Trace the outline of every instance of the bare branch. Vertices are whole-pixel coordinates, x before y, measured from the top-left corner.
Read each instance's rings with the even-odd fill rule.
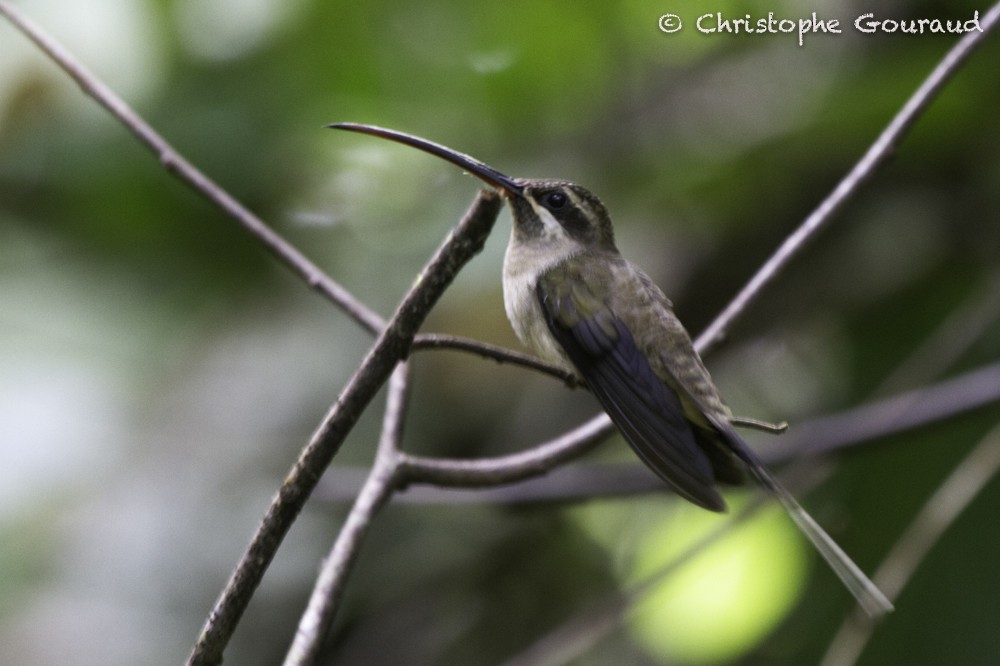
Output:
[[[602,414],[575,430],[538,447],[507,456],[466,460],[431,458],[403,454],[407,481],[412,487],[399,496],[401,501],[420,503],[480,502],[487,503],[564,502],[669,491],[644,465],[636,463],[561,464],[580,455],[611,432]],[[785,435],[759,451],[763,460],[772,463],[837,452],[949,419],[982,407],[1000,402],[1000,366],[999,362],[935,384],[875,401],[835,414],[815,418],[798,424]],[[354,496],[359,488],[358,472],[352,469],[334,469],[330,489],[320,491],[327,501],[343,501]]]
[[[480,192],[462,221],[452,232],[421,273],[417,282],[407,294],[294,465],[272,502],[254,536],[209,616],[188,663],[192,665],[213,665],[221,662],[222,653],[279,546],[330,462],[364,410],[400,360],[406,356],[418,327],[463,265],[481,250],[499,212],[502,200],[494,191]]]
[[[938,64],[855,166],[831,193],[783,243],[726,308],[698,338],[697,346],[703,355],[723,340],[729,328],[806,246],[834,217],[867,180],[890,158],[909,130],[987,34],[995,28],[1000,18],[1000,4],[996,4],[981,19],[982,32],[967,32]]]
[[[440,334],[419,334],[414,340],[413,349],[449,349],[469,352],[495,361],[499,363],[508,363],[540,372],[560,380],[570,388],[574,388],[580,385],[579,380],[574,376],[531,355],[463,337]]]
[[[470,488],[497,485],[545,474],[554,467],[585,452],[613,431],[613,426],[606,414],[601,414],[578,427],[553,440],[524,451],[496,458],[465,460],[434,458],[403,454],[404,481],[427,483],[441,486]]]
[[[41,28],[14,6],[0,0],[0,13],[32,41],[79,85],[83,92],[95,100],[120,122],[143,144],[152,151],[167,170],[245,228],[285,265],[305,280],[308,285],[344,311],[368,332],[376,334],[386,325],[382,318],[344,288],[231,195],[181,155],[120,97]],[[577,385],[575,380],[564,372],[529,355],[457,336],[430,334],[422,334],[415,337],[413,348],[456,349],[476,353],[480,356],[529,368],[551,375],[571,386]]]
[[[409,292],[388,324],[344,289],[178,153],[114,93],[7,2],[0,0],[0,12],[73,78],[87,94],[98,101],[156,155],[165,168],[240,223],[276,257],[366,329],[381,334],[296,463],[274,500],[207,622],[189,664],[219,664],[225,646],[281,542],[326,467],[368,404],[396,365],[411,350],[417,328],[460,267],[480,249],[500,207],[496,194],[481,193],[458,229],[436,255],[416,286]],[[994,28],[1000,15],[998,4],[982,17],[983,33],[968,33],[944,58],[856,166],[823,203],[782,246],[696,342],[700,353],[707,354],[759,295],[887,159],[916,120],[985,35]],[[610,422],[603,415],[540,447],[505,458],[501,469],[484,461],[438,461],[405,455],[396,462],[403,465],[408,478],[446,485],[486,485],[542,474],[553,466],[580,453],[611,430]],[[508,351],[497,354],[485,345],[478,352],[512,361]],[[477,343],[448,345],[472,349]]]
[[[41,28],[8,2],[0,0],[0,12],[19,30],[32,41],[77,83],[84,92],[95,100],[128,129],[137,139],[154,153],[165,169],[236,221],[284,264],[303,279],[312,288],[339,307],[364,328],[373,333],[380,331],[384,325],[384,320],[323,271],[226,191],[182,156],[123,100]]]
[[[949,52],[848,176],[792,236],[782,246],[733,302],[697,341],[696,347],[704,354],[721,339],[728,328],[787,264],[830,219],[887,158],[909,128],[980,41],[983,35],[995,26],[1000,9],[999,5],[987,14],[983,22],[984,33],[969,33]],[[515,454],[516,465],[503,470],[477,467],[477,461],[459,461],[445,466],[408,456],[404,458],[409,476],[417,469],[421,477],[443,485],[461,477],[463,485],[470,482],[495,483],[500,478],[518,478],[510,475],[512,469],[520,468],[524,474],[544,473],[547,456],[529,454]],[[560,459],[577,454],[582,446],[590,443],[611,430],[610,424],[604,417],[598,417],[544,447]],[[246,556],[233,578],[238,582],[242,572],[248,570],[258,572],[251,585],[256,586],[265,567],[247,563]],[[245,594],[246,599],[232,605],[241,613],[249,599],[249,594]],[[232,627],[222,632],[225,636],[216,654],[221,657],[221,649],[231,633]],[[277,546],[275,542],[264,561],[266,565]],[[247,555],[252,557],[255,550],[252,543]],[[196,663],[218,663],[211,659]],[[209,624],[218,616],[214,611]],[[199,646],[210,642],[202,639]],[[315,483],[314,479],[309,487],[310,492]],[[377,342],[372,357],[379,348]]]
[[[984,283],[951,312],[912,353],[881,382],[876,390],[875,394],[886,394],[912,386],[916,386],[941,376],[1000,319],[1000,268],[995,268],[985,276]]]
[[[401,503],[422,504],[467,504],[474,503],[500,506],[523,504],[562,504],[592,501],[597,499],[656,494],[672,497],[672,492],[660,479],[640,462],[618,462],[559,464],[544,474],[493,486],[462,487],[457,485],[445,487],[415,480],[394,500]],[[333,467],[331,471],[332,481],[325,480],[317,492],[318,497],[327,502],[340,503],[348,502],[355,496],[350,492],[360,487],[361,483],[358,477],[365,473],[363,469]],[[334,487],[338,480],[341,487]]]
[[[892,599],[896,600],[930,550],[991,479],[1000,471],[1000,425],[986,435],[958,465],[924,505],[913,521],[894,546],[874,575],[872,581]],[[855,663],[872,635],[873,625],[859,608],[846,619],[831,643],[822,663],[825,666],[847,666]]]
[[[292,645],[284,662],[285,666],[306,666],[315,662],[323,639],[328,631],[342,598],[348,576],[358,555],[361,544],[368,531],[377,512],[391,496],[396,485],[400,468],[399,446],[402,436],[409,386],[408,364],[400,362],[391,378],[381,437],[372,468],[337,538],[329,556],[324,562],[306,610],[302,617]]]
[[[836,415],[815,418],[796,427],[787,435],[768,447],[768,459],[782,459],[838,451],[875,439],[911,430],[932,423],[937,422],[1000,400],[1000,363],[995,363],[942,382],[856,407]]]

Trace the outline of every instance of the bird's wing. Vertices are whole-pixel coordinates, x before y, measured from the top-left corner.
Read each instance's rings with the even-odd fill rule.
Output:
[[[698,444],[694,428],[713,432],[722,440],[719,455],[724,451],[743,462],[764,488],[776,498],[869,614],[875,618],[892,610],[892,604],[850,558],[766,468],[719,409],[709,404],[677,376],[685,366],[659,363],[664,376],[658,376],[640,348],[633,332],[609,304],[617,300],[611,296],[636,288],[636,282],[617,278],[613,270],[603,263],[580,257],[580,261],[561,263],[540,277],[536,292],[549,329],[614,422],[641,459],[682,496],[699,505],[715,511],[723,511],[726,505],[714,486],[713,461]],[[662,294],[650,292],[639,280],[640,297],[647,297],[646,307],[668,307]],[[704,425],[693,426],[688,417],[695,411]],[[725,459],[727,468],[737,461]]]
[[[683,497],[707,509],[722,512],[726,504],[717,490],[711,461],[698,444],[677,391],[659,378],[638,346],[631,331],[609,306],[608,291],[614,288],[613,275],[591,265],[586,272],[569,262],[557,266],[541,276],[537,285],[537,295],[549,329],[612,420],[641,459]]]

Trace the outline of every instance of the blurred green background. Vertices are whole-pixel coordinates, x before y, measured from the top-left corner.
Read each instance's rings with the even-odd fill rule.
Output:
[[[326,2],[316,0],[39,0],[17,2],[125,98],[183,153],[376,310],[387,315],[477,190],[478,183],[441,161],[387,142],[320,129],[334,120],[374,123],[412,132],[463,150],[514,176],[555,176],[581,182],[603,198],[615,220],[621,250],[656,277],[693,333],[701,330],[851,166],[953,42],[954,35],[859,35],[849,26],[856,16],[969,19],[975,2],[674,2]],[[148,664],[180,662],[288,468],[372,339],[268,256],[245,232],[167,174],[153,157],[7,24],[0,22],[0,663]],[[1000,252],[1000,40],[994,35],[950,84],[886,168],[747,315],[708,364],[735,412],[793,423],[979,368],[1000,356],[996,300]],[[565,621],[596,607],[723,520],[664,495],[512,508],[479,503],[391,505],[365,544],[323,663],[489,664],[512,658]],[[576,664],[816,663],[852,605],[836,579],[776,510],[740,528],[681,571],[615,628],[573,658]],[[995,663],[1000,653],[999,484],[993,482],[938,542],[861,658],[864,664]],[[418,354],[407,450],[465,458],[521,450],[597,412],[591,397],[543,377],[455,353]],[[995,406],[845,454],[803,502],[868,572],[873,570],[942,479],[998,419]],[[227,664],[277,664],[287,648],[317,568],[347,510],[342,502],[318,498],[291,532],[227,652]],[[424,327],[517,347],[503,314],[499,274],[510,218],[504,211],[485,252],[468,266]],[[690,27],[697,15],[715,13],[840,18],[843,35],[808,35],[802,48],[791,35],[702,35]],[[970,307],[984,324],[968,341],[946,334],[931,355],[945,363],[911,363],[905,377],[884,384],[948,318]],[[370,461],[381,417],[375,407],[354,432],[334,464],[351,469]],[[629,461],[628,449],[613,438],[588,460]],[[670,36],[656,27],[664,12],[679,14],[689,26]],[[736,507],[754,495],[733,492]]]

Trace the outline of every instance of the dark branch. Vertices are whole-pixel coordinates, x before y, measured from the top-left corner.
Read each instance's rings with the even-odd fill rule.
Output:
[[[383,422],[383,428],[374,463],[337,538],[329,556],[325,559],[308,605],[301,619],[293,642],[285,661],[285,666],[305,666],[315,662],[323,638],[327,633],[342,599],[348,576],[358,555],[361,543],[366,535],[378,510],[390,499],[395,488],[400,467],[399,446],[402,436],[409,390],[409,376],[406,363],[399,363],[392,377]]]
[[[248,549],[209,618],[189,663],[219,664],[223,650],[282,539],[354,423],[396,365],[410,350],[418,326],[462,264],[481,247],[501,204],[495,195],[481,195],[460,228],[446,243],[385,328],[281,487]],[[8,3],[0,0],[0,12],[25,34],[156,155],[164,167],[240,223],[298,275],[372,333],[383,329],[383,321],[180,155],[115,94]],[[705,355],[762,292],[888,158],[909,129],[986,34],[994,28],[1000,16],[1000,4],[985,14],[981,23],[983,33],[968,33],[944,58],[856,166],[821,205],[784,244],[698,340],[698,350]],[[448,485],[489,485],[542,474],[556,464],[577,455],[612,430],[606,418],[599,417],[560,438],[528,452],[507,457],[501,469],[479,461],[438,461],[407,456],[404,460],[409,480]]]
[[[1000,402],[1000,363],[995,363],[949,380],[856,407],[840,414],[812,419],[791,430],[789,434],[768,447],[767,458],[783,460],[803,455],[814,455],[839,451],[873,440],[908,431],[953,417],[989,404]]]
[[[661,481],[638,463],[560,465],[582,453],[576,446],[577,438],[587,435],[586,444],[594,444],[607,434],[604,416],[589,421],[579,429],[541,446],[508,456],[471,460],[451,460],[404,455],[410,487],[400,500],[421,503],[482,502],[488,503],[567,502],[667,491]],[[1000,403],[1000,366],[999,362],[937,384],[871,402],[846,411],[805,421],[760,450],[761,457],[770,464],[796,460],[806,456],[836,453],[962,415],[979,408]],[[360,470],[332,469],[333,476],[328,488],[321,490],[322,497],[330,501],[344,501],[355,496],[359,486]]]
[[[432,458],[403,454],[403,466],[404,480],[448,487],[463,487],[468,488],[494,486],[545,474],[557,465],[580,455],[599,442],[614,429],[606,415],[602,414],[555,439],[525,451],[497,458],[470,460]]]
[[[499,363],[508,363],[540,372],[560,380],[572,389],[581,384],[574,376],[531,355],[462,337],[442,334],[421,334],[415,337],[413,349],[448,349],[472,353],[484,358],[491,359]]]
[[[330,462],[362,413],[398,363],[407,355],[415,333],[432,307],[463,265],[481,250],[501,208],[501,199],[495,192],[482,190],[462,221],[450,235],[421,273],[418,282],[408,293],[333,406],[289,473],[212,611],[188,663],[192,665],[213,665],[221,662],[222,653],[279,546]]]
[[[1000,5],[994,5],[983,17],[981,22],[982,32],[973,31],[965,34],[943,58],[896,115],[860,160],[831,193],[784,242],[725,309],[699,337],[696,345],[703,355],[723,340],[729,328],[777,277],[820,231],[827,226],[867,180],[891,157],[909,130],[989,32],[995,28],[1000,16]]]

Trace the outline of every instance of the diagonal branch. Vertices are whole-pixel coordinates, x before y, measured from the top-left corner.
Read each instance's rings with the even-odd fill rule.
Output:
[[[980,286],[943,319],[938,325],[888,376],[881,381],[875,391],[876,395],[887,394],[906,386],[917,386],[944,375],[972,346],[986,335],[991,326],[1000,321],[1000,266],[995,266],[984,277],[984,283]]]
[[[221,661],[222,652],[275,552],[329,462],[360,415],[400,359],[410,350],[417,327],[459,268],[480,247],[491,227],[501,203],[495,195],[482,194],[462,223],[462,229],[450,238],[384,329],[382,320],[182,157],[104,85],[8,3],[0,0],[0,12],[66,71],[84,90],[131,130],[139,140],[153,151],[165,168],[231,216],[312,287],[344,309],[368,331],[383,331],[287,478],[209,618],[189,663],[214,664]],[[1000,3],[986,13],[981,22],[983,33],[969,33],[948,53],[852,171],[810,217],[793,233],[716,321],[698,339],[699,352],[707,353],[763,291],[859,188],[886,161],[905,134],[1000,17]],[[612,429],[605,417],[597,417],[558,440],[558,455],[570,456]]]
[[[874,439],[908,431],[1000,401],[1000,361],[918,389],[866,403],[841,413],[813,419],[796,428],[793,434],[769,447],[769,457],[786,458],[806,454],[814,455],[840,450]]]
[[[973,31],[965,34],[937,65],[854,167],[841,181],[831,193],[783,243],[724,310],[698,338],[697,346],[702,354],[719,344],[725,337],[729,328],[777,277],[820,231],[825,228],[858,190],[893,154],[910,129],[984,38],[1000,22],[1000,2],[985,14],[981,21],[982,32]]]
[[[382,433],[371,470],[336,540],[330,555],[323,563],[319,576],[285,661],[285,666],[306,666],[315,662],[323,638],[327,632],[342,598],[348,575],[357,558],[361,543],[367,533],[378,510],[390,499],[398,481],[400,466],[399,445],[402,435],[409,390],[408,366],[405,362],[397,365],[390,382]]]
[[[926,503],[894,546],[874,575],[872,580],[893,600],[897,599],[919,565],[946,531],[989,482],[1000,470],[1000,426],[995,426],[957,466]],[[858,609],[846,619],[832,641],[822,662],[823,666],[848,666],[856,662],[871,636],[874,628],[870,621]]]
[[[544,444],[515,454],[471,460],[424,457],[403,453],[406,482],[411,486],[399,500],[417,503],[478,502],[499,504],[578,501],[667,491],[661,481],[639,463],[608,463],[588,465],[562,465],[595,445],[605,435],[603,414],[573,431]],[[769,463],[838,452],[946,420],[986,406],[1000,403],[1000,366],[998,362],[922,388],[875,400],[841,412],[814,418],[797,425],[789,433],[760,451],[760,455]],[[355,496],[360,484],[353,469],[334,469],[330,484],[337,490],[322,491],[324,500],[340,502]],[[476,493],[461,492],[476,488]]]
[[[392,372],[396,364],[406,356],[418,327],[463,265],[481,250],[499,212],[503,200],[494,191],[480,192],[462,221],[452,232],[421,273],[416,285],[408,292],[392,317],[292,468],[267,511],[251,542],[210,614],[188,663],[201,666],[221,663],[223,652],[261,579],[285,536],[335,454],[365,409]]]
[[[0,0],[0,15],[4,16],[77,83],[83,92],[95,100],[126,127],[140,142],[153,152],[165,169],[236,221],[258,240],[276,257],[315,290],[338,306],[369,332],[376,333],[382,329],[384,322],[380,316],[371,310],[226,191],[182,156],[120,97],[76,59],[53,38],[15,7],[4,0]]]
[[[831,193],[783,243],[724,310],[695,341],[695,348],[703,357],[711,352],[725,336],[731,326],[821,230],[826,227],[859,189],[891,156],[908,132],[975,49],[1000,21],[1000,3],[996,3],[981,19],[982,32],[968,32],[953,46],[912,95],[855,166]],[[407,457],[408,473],[438,485],[494,485],[498,479],[508,482],[539,475],[551,468],[545,460],[551,452],[562,461],[579,455],[597,440],[614,431],[611,422],[603,413],[551,442],[541,445],[545,450],[537,452],[530,450],[512,456],[503,463],[512,465],[510,469],[501,469],[483,461],[446,461]]]
[[[4,0],[0,0],[0,15],[4,16],[77,83],[84,93],[91,97],[121,123],[156,156],[165,169],[237,222],[284,264],[303,279],[306,284],[342,310],[369,333],[377,334],[385,324],[383,318],[354,296],[230,194],[181,155],[119,96],[39,26],[14,6]],[[564,373],[542,361],[518,352],[456,336],[424,334],[416,336],[414,347],[465,350],[499,361],[524,366],[552,375],[569,383]]]

